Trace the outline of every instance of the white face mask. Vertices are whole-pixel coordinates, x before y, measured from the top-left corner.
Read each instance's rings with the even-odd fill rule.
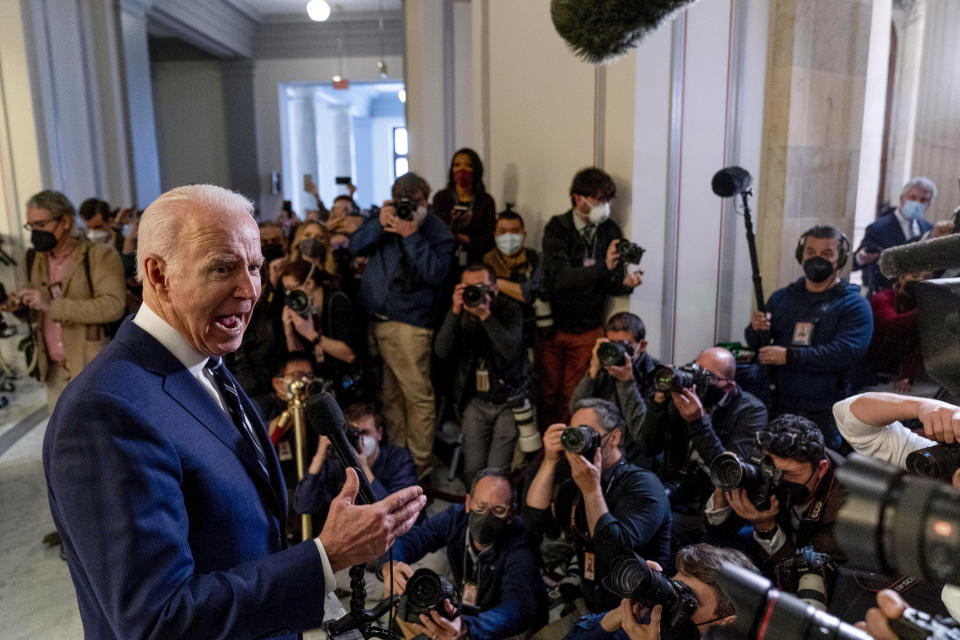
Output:
[[[109,232],[105,230],[90,229],[86,231],[86,236],[91,242],[98,243],[106,242],[109,238]]]
[[[377,442],[375,438],[371,436],[367,435],[363,435],[361,439],[362,439],[362,443],[364,454],[368,457],[373,454],[377,446]]]
[[[902,212],[904,217],[909,220],[918,220],[923,218],[925,208],[923,204],[917,201],[911,200],[904,201],[902,208]]]
[[[428,209],[426,205],[419,205],[416,210],[415,214],[415,218],[418,224],[421,224],[426,217],[428,213]]]
[[[610,215],[610,206],[608,202],[604,202],[593,206],[588,214],[588,218],[591,223],[596,225],[600,224],[608,219]]]
[[[500,252],[506,255],[513,255],[523,248],[524,234],[507,233],[495,236],[495,242],[497,247]]]

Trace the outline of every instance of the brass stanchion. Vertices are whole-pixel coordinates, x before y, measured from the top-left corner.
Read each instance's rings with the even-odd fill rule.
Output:
[[[306,395],[306,385],[303,381],[295,380],[289,384],[288,389],[289,402],[286,413],[292,416],[293,421],[296,468],[298,480],[302,481],[305,475],[306,467],[304,450],[306,443],[306,428],[304,411]],[[312,539],[312,519],[310,514],[301,514],[302,541]]]

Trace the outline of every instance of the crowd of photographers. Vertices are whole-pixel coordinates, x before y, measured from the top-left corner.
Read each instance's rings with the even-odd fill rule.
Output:
[[[547,222],[540,252],[528,246],[523,218],[508,205],[500,215],[484,187],[482,161],[465,148],[453,155],[447,185],[431,199],[429,183],[412,173],[397,178],[389,201],[363,212],[348,194],[337,197],[330,210],[321,202],[301,220],[286,206],[279,219],[260,222],[264,288],[241,347],[227,363],[248,394],[260,403],[293,500],[288,535],[297,537],[298,513],[311,513],[318,522],[346,477],[326,438],[308,435],[308,474],[298,481],[288,400],[290,383],[302,381],[311,393],[331,392],[344,409],[360,464],[378,498],[418,482],[428,484],[439,457],[463,479],[466,500],[419,522],[381,562],[384,581],[399,593],[411,590],[404,630],[437,639],[517,637],[545,628],[571,637],[694,638],[737,621],[732,596],[720,586],[723,562],[764,575],[779,589],[852,623],[868,617],[873,632],[887,623],[872,608],[878,591],[889,587],[914,608],[937,614],[960,613],[960,595],[948,586],[891,565],[873,574],[848,570],[849,550],[837,542],[836,524],[848,490],[839,480],[847,453],[858,452],[960,486],[960,455],[930,447],[960,440],[960,408],[939,399],[856,391],[881,381],[906,394],[926,378],[920,354],[915,283],[935,275],[924,271],[887,281],[875,267],[880,250],[954,229],[922,220],[937,188],[924,178],[906,184],[898,206],[871,225],[857,252],[834,226],[816,225],[799,237],[794,254],[805,275],[769,297],[764,311],[753,312],[739,348],[706,345],[688,366],[665,365],[649,355],[644,322],[629,311],[603,318],[610,297],[629,294],[643,283],[642,248],[628,240],[609,216],[617,186],[600,168],[583,169],[571,180],[570,209]],[[27,284],[5,308],[27,308],[37,329],[38,374],[55,397],[93,352],[73,352],[109,340],[109,325],[139,304],[132,268],[137,214],[94,201],[81,207],[86,236],[78,237],[71,204],[56,192],[41,192],[27,206],[34,248],[27,259]],[[454,582],[410,565],[443,548]],[[441,423],[460,426],[454,453],[433,449]],[[840,276],[849,260],[862,271],[868,296]]]

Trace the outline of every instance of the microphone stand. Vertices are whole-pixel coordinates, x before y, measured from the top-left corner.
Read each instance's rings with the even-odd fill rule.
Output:
[[[766,313],[765,299],[764,296],[754,233],[750,209],[748,202],[748,196],[752,195],[752,190],[745,190],[740,193],[744,210],[744,221],[746,229],[746,236],[751,264],[753,285],[757,309],[763,313]],[[769,337],[766,331],[760,332],[761,346],[769,342]]]
[[[300,380],[293,380],[288,387],[288,395],[289,399],[288,410],[293,419],[295,458],[298,481],[302,481],[305,476],[305,461],[306,431],[304,411],[306,392],[306,384]],[[312,519],[310,513],[303,513],[301,517],[302,541],[307,541],[313,537],[312,526]]]

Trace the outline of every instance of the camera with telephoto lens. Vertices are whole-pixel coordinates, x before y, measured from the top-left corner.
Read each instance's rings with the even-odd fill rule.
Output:
[[[704,638],[711,640],[872,640],[868,634],[804,602],[796,597],[773,588],[769,580],[744,568],[724,561],[716,580],[719,586],[735,604],[736,618],[731,624],[711,627]]]
[[[937,480],[951,482],[953,475],[960,466],[960,445],[954,444],[938,444],[911,452],[906,458],[905,465],[909,472]]]
[[[609,341],[600,344],[597,349],[597,356],[598,360],[602,366],[621,366],[625,364],[627,354],[632,358],[634,354],[632,346],[627,341]]]
[[[463,290],[462,295],[463,304],[468,307],[473,308],[483,304],[490,289],[487,285],[481,284],[467,285]]]
[[[399,198],[393,202],[397,218],[406,221],[410,221],[414,220],[414,216],[417,209],[417,204],[412,200],[408,198]]]
[[[917,575],[931,580],[960,584],[960,493],[943,482],[908,474],[903,469],[870,457],[852,453],[838,472],[838,479],[847,493],[846,501],[839,510],[834,535],[848,557],[848,565],[888,575]]]
[[[617,252],[621,261],[625,263],[634,264],[639,264],[646,250],[640,246],[625,239],[620,239],[616,247]]]
[[[506,404],[511,409],[518,432],[518,441],[520,450],[524,453],[529,453],[537,451],[542,447],[542,439],[535,421],[534,408],[525,394],[508,397]]]
[[[475,615],[480,612],[478,608],[460,603],[456,589],[446,578],[425,567],[414,572],[407,582],[400,606],[400,617],[407,622],[420,624],[419,615],[424,614],[429,615],[431,611],[436,611],[445,618],[452,620],[462,613],[469,615]],[[444,605],[445,598],[456,608],[453,614],[448,613]]]
[[[564,450],[572,453],[581,455],[589,460],[592,460],[597,449],[600,445],[601,436],[589,426],[583,425],[566,427],[561,434],[561,444]]]
[[[794,556],[786,558],[775,566],[775,574],[778,588],[784,592],[794,594],[802,601],[822,611],[827,611],[828,587],[832,585],[836,570],[836,565],[826,553],[816,552],[813,546],[807,546],[797,550]]]
[[[648,567],[644,559],[635,553],[631,552],[626,555],[618,557],[613,563],[609,575],[602,579],[602,584],[607,590],[623,599],[630,598],[633,602],[652,609],[656,605],[662,605],[662,625],[671,629],[689,624],[690,619],[698,605],[698,600],[693,590],[683,582],[668,577]]]
[[[744,489],[752,504],[760,510],[769,509],[770,499],[782,479],[783,472],[775,466],[770,458],[757,452],[749,461],[741,460],[735,453],[723,452],[715,457],[710,465],[710,478],[714,486],[723,491],[730,491],[740,488]]]
[[[308,294],[299,289],[294,289],[287,292],[284,299],[284,305],[302,317],[305,318],[309,317],[318,310],[313,305]]]
[[[681,367],[662,365],[656,367],[653,373],[653,383],[655,391],[666,393],[673,392],[679,392],[686,388],[691,388],[695,385],[701,393],[711,383],[713,378],[712,374],[695,363]]]

